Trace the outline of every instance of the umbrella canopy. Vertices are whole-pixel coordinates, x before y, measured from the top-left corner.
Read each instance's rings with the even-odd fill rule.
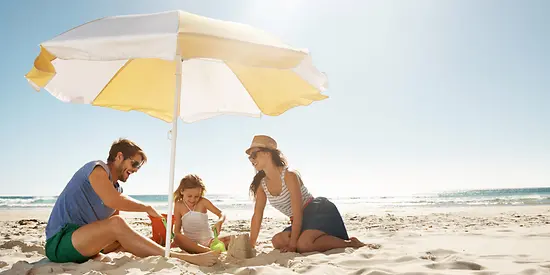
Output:
[[[139,111],[172,124],[170,175],[168,187],[168,213],[172,213],[172,208],[177,132],[177,116],[189,123],[225,114],[232,114],[258,117],[263,114],[275,117],[296,106],[304,106],[328,97],[320,93],[327,88],[327,77],[313,66],[311,57],[306,50],[292,48],[270,34],[247,25],[208,18],[181,11],[171,11],[159,13],[106,17],[76,27],[40,44],[40,53],[35,60],[33,67],[25,77],[36,91],[44,89],[61,101],[106,107],[124,111]],[[169,256],[170,242],[166,241],[165,256]],[[167,228],[171,228],[172,215],[168,215]],[[166,230],[166,240],[170,239],[170,230]]]
[[[327,78],[314,67],[307,51],[291,47],[265,32],[247,25],[208,18],[181,11],[171,11],[162,13],[107,17],[81,25],[40,44],[41,50],[31,70],[25,77],[36,90],[43,88],[62,101],[107,107],[124,111],[137,110],[168,122],[172,122],[176,84],[176,63],[181,63],[182,80],[179,116],[188,123],[225,114],[233,114],[257,117],[262,114],[276,116],[295,106],[307,105],[327,97],[319,92],[326,90]]]

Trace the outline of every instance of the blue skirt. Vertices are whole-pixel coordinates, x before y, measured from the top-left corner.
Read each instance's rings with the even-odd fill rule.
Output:
[[[318,230],[335,237],[345,240],[349,240],[348,234],[342,218],[336,206],[325,197],[316,197],[304,208],[302,218],[302,224],[301,233],[307,230]],[[282,230],[285,231],[292,231],[292,225]]]

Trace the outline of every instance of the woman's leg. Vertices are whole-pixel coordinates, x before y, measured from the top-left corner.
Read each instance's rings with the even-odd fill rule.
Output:
[[[320,252],[324,252],[331,249],[340,248],[351,247],[358,248],[366,245],[353,237],[348,240],[344,240],[327,234],[319,230],[305,230],[300,236],[297,243],[297,249],[299,253],[304,253],[316,251]]]
[[[290,236],[291,232],[289,231],[285,231],[278,233],[272,237],[271,241],[274,249],[280,249],[287,246],[289,244],[290,240]]]
[[[179,233],[176,233],[174,238],[174,242],[178,245],[179,248],[189,253],[194,253],[192,254],[201,253],[212,251],[209,248],[201,245],[195,242],[183,234]]]

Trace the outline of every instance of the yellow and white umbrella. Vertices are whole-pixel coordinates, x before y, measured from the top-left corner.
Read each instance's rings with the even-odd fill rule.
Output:
[[[88,104],[126,111],[139,111],[168,122],[172,122],[172,148],[168,197],[168,213],[172,213],[172,198],[174,178],[177,131],[177,116],[189,123],[225,114],[258,117],[262,115],[277,116],[294,107],[307,105],[328,97],[320,93],[327,89],[327,77],[313,66],[311,57],[306,50],[293,48],[268,33],[244,24],[213,19],[181,11],[171,11],[159,13],[105,17],[76,27],[40,44],[40,52],[26,78],[36,91],[44,89],[60,100],[72,103]],[[167,227],[171,229],[172,217],[168,215]],[[166,243],[166,257],[169,252],[169,242]],[[170,240],[169,229],[165,239]]]

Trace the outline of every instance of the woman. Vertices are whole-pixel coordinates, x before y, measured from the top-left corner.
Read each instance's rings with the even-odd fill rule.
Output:
[[[279,249],[283,252],[296,252],[303,253],[316,251],[321,252],[336,248],[352,247],[357,248],[365,245],[355,237],[349,238],[341,216],[335,205],[324,197],[313,197],[301,180],[299,175],[295,172],[288,170],[287,162],[278,149],[276,141],[269,136],[258,135],[253,138],[251,146],[246,151],[252,164],[258,172],[255,176],[250,186],[250,191],[255,199],[254,213],[251,222],[250,240],[253,248],[256,244],[267,199],[272,206],[291,219],[291,226],[272,237],[272,242],[275,249]]]

